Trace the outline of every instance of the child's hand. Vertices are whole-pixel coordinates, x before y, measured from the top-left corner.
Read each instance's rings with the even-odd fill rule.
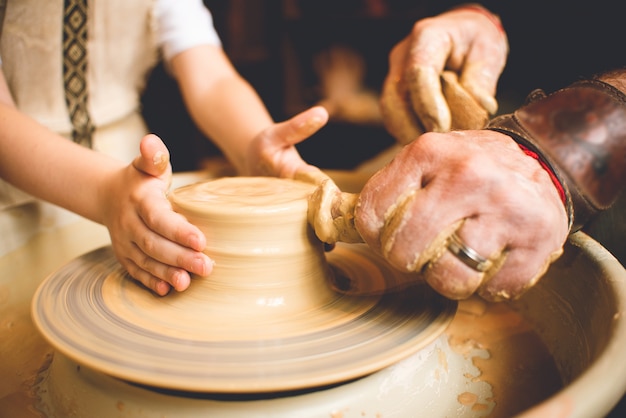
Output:
[[[114,251],[118,260],[131,276],[159,295],[166,295],[172,287],[178,291],[185,290],[190,284],[190,272],[202,276],[210,275],[214,263],[202,251],[206,244],[206,238],[198,228],[191,224],[181,215],[173,211],[171,205],[166,196],[171,180],[172,171],[169,162],[169,151],[156,135],[148,135],[142,139],[139,156],[108,183],[104,201],[109,203],[105,210],[104,220],[110,234]]]
[[[328,120],[328,113],[322,106],[315,106],[283,122],[275,124],[262,132],[254,139],[248,151],[246,169],[245,175],[266,176],[273,176],[285,178],[295,178],[298,173],[307,172],[320,172],[317,168],[306,163],[301,157],[295,147],[296,144],[306,139],[325,125]]]

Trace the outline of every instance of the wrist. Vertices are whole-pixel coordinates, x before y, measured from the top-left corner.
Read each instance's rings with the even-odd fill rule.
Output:
[[[567,209],[572,229],[579,229],[593,216],[611,205],[624,187],[626,179],[626,96],[619,89],[595,79],[575,83],[550,95],[534,93],[535,100],[519,109],[515,113],[498,117],[491,121],[487,128],[509,135],[516,141],[536,153],[554,173],[565,190]]]
[[[531,150],[522,144],[518,143],[518,145],[523,152],[528,156],[538,161],[540,165],[548,174],[552,182],[556,189],[563,204],[567,206],[567,197],[565,188],[562,183],[557,176],[553,169],[542,159],[538,153]]]
[[[626,94],[626,69],[620,69],[618,70],[609,71],[594,77],[593,78],[606,83],[617,89],[622,93]]]

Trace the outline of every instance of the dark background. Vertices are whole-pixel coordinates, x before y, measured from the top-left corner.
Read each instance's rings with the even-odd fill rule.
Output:
[[[283,120],[313,104],[320,98],[312,63],[313,55],[331,45],[341,44],[348,45],[363,55],[367,65],[366,82],[372,90],[379,90],[387,68],[387,55],[392,46],[408,34],[413,23],[420,18],[434,15],[463,2],[400,0],[204,0],[213,14],[215,26],[231,59],[241,74],[256,88],[277,121]],[[526,95],[536,87],[550,92],[594,73],[626,65],[626,55],[621,46],[626,37],[626,27],[615,2],[604,0],[585,2],[539,0],[511,1],[500,0],[481,3],[500,16],[509,39],[510,53],[507,65],[500,79],[497,95],[501,113],[507,113],[521,105]],[[159,67],[154,71],[144,98],[144,112],[151,130],[161,135],[171,149],[174,171],[196,170],[203,157],[220,153],[191,124],[172,80]],[[350,168],[384,148],[393,141],[380,126],[337,123],[331,123],[318,134],[298,147],[306,160],[324,168]],[[341,147],[350,151],[338,157],[327,151],[331,143],[337,146],[338,140]],[[372,4],[382,5],[382,11],[372,13]]]
[[[387,55],[393,45],[409,33],[413,23],[420,18],[436,14],[463,2],[402,0],[204,0],[214,16],[214,23],[229,56],[238,70],[257,90],[275,119],[280,122],[320,100],[318,81],[312,65],[313,56],[331,45],[345,44],[361,53],[367,65],[366,85],[375,91],[379,90],[387,69]],[[481,3],[500,16],[509,39],[510,53],[507,65],[499,81],[497,96],[500,106],[499,113],[508,113],[521,105],[529,92],[537,87],[549,92],[596,73],[625,66],[626,58],[623,43],[626,39],[626,30],[619,2],[604,0],[590,2],[537,0],[512,1],[500,0]],[[204,158],[220,155],[220,151],[197,131],[187,115],[174,83],[160,66],[153,72],[143,99],[144,114],[151,130],[162,137],[170,149],[174,171],[201,169]],[[337,168],[348,169],[379,152],[393,142],[381,126],[332,122],[298,148],[306,160],[323,168]],[[610,418],[626,416],[626,401],[622,401]],[[345,151],[339,156],[329,151],[331,145]]]

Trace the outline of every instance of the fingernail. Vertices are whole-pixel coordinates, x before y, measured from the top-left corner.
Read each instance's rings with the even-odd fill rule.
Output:
[[[189,272],[183,270],[176,273],[172,278],[172,285],[174,289],[180,292],[186,290],[189,286],[191,281],[191,277]]]
[[[203,241],[200,236],[195,235],[191,235],[189,238],[188,243],[188,247],[200,252],[204,249],[204,245]]]
[[[171,288],[170,284],[164,281],[161,280],[156,283],[154,290],[159,296],[164,296],[168,294]]]
[[[324,124],[324,119],[318,116],[312,116],[314,117],[307,118],[303,124],[302,123],[302,127],[308,131],[312,131],[317,129]]]
[[[317,127],[318,127],[324,124],[325,120],[326,119],[318,116],[314,116],[316,117],[311,118],[310,123],[312,126]]]
[[[153,159],[153,164],[156,166],[161,167],[167,164],[167,157],[165,153],[161,151],[158,151],[154,154]]]
[[[496,113],[498,109],[498,103],[494,97],[490,96],[489,96],[485,98],[484,102],[484,106],[488,113],[492,114],[492,115]]]
[[[195,259],[192,263],[192,271],[197,274],[201,276],[206,276],[210,274],[212,270],[214,265],[214,261],[207,257],[205,258],[201,258]]]

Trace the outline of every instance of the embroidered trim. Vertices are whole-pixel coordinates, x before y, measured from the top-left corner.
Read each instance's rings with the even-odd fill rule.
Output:
[[[87,72],[87,18],[88,7],[87,0],[65,0],[63,36],[63,73],[66,103],[73,129],[71,138],[76,142],[91,147],[92,135],[95,128],[92,123],[88,110],[88,89],[86,76]]]

